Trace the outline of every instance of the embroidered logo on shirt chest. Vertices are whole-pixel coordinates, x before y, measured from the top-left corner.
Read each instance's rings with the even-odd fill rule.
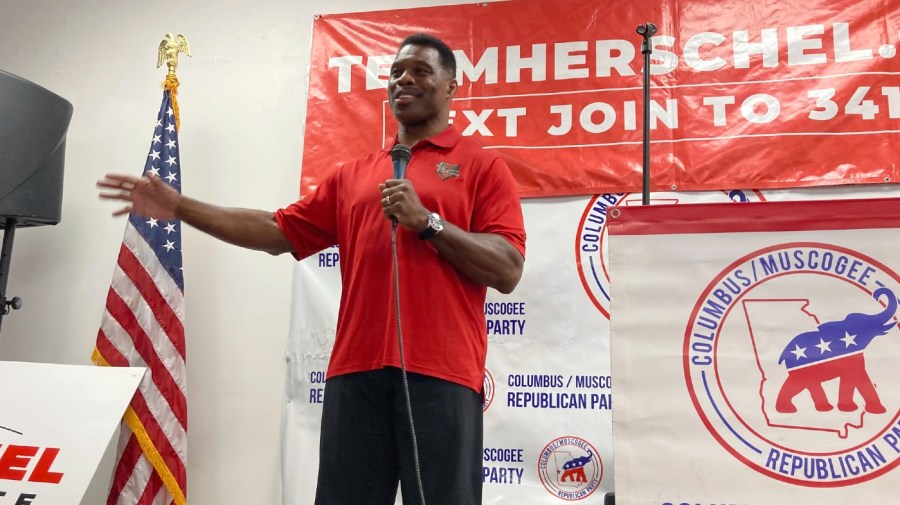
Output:
[[[460,173],[460,164],[452,164],[445,162],[440,162],[436,164],[436,173],[440,176],[441,180],[447,180],[453,178],[459,177]]]

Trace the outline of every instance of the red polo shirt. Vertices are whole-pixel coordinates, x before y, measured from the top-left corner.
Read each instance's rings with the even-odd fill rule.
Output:
[[[390,147],[364,159],[342,165],[323,181],[309,196],[275,213],[277,223],[293,246],[295,258],[301,259],[336,243],[339,247],[343,289],[340,304],[335,341],[327,377],[400,365],[394,300],[390,221],[381,213],[379,184],[393,176]],[[401,319],[407,370],[462,384],[481,392],[487,344],[484,310],[486,288],[461,275],[426,241],[419,240],[417,234],[401,227],[398,232]],[[425,207],[467,232],[499,234],[525,255],[525,232],[516,184],[505,162],[450,127],[441,133],[414,146],[407,173]]]

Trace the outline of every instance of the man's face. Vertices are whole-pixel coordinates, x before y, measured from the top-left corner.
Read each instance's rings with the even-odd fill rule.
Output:
[[[450,102],[456,90],[455,76],[450,76],[441,65],[438,50],[427,46],[407,45],[400,49],[392,66],[388,86],[389,101],[394,115],[400,124],[410,126],[425,123],[434,119],[449,108]]]

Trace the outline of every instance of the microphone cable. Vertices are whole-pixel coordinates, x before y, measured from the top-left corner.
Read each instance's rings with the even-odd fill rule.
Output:
[[[413,453],[414,468],[421,505],[426,505],[415,429],[406,367],[401,320],[399,268],[397,240],[398,222],[397,218],[392,218],[392,230],[391,237],[395,312],[402,383],[407,410]],[[412,156],[409,147],[398,143],[391,151],[392,160],[394,164],[395,178],[405,178],[406,165]]]
[[[406,368],[400,310],[400,293],[399,270],[397,240],[397,232],[398,224],[396,219],[392,219],[392,233],[391,240],[392,246],[394,290],[396,322],[401,370],[402,382],[411,434],[414,466],[419,494],[422,505],[426,505],[422,480],[415,428],[414,423]]]

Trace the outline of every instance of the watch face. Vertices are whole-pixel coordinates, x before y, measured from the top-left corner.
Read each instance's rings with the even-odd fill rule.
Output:
[[[444,222],[438,213],[430,213],[427,217],[427,224],[426,229],[419,233],[419,237],[422,241],[428,239],[434,236],[443,230],[444,226]]]
[[[435,230],[437,233],[443,229],[443,220],[437,213],[433,213],[428,216],[428,227]]]

